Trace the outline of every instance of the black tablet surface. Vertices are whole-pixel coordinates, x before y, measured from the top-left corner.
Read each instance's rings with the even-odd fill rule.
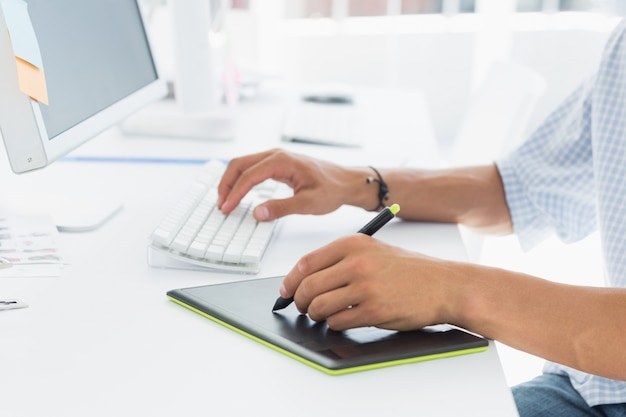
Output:
[[[278,295],[278,290],[283,277],[275,277],[171,290],[167,294],[171,300],[235,331],[326,373],[336,375],[394,365],[447,357],[483,351],[488,348],[488,340],[449,326],[436,326],[409,332],[388,331],[372,327],[353,329],[341,332],[331,330],[325,322],[316,322],[298,312],[295,304],[276,312],[272,312],[272,307]]]

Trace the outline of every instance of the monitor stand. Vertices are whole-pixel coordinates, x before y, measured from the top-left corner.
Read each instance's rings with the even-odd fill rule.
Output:
[[[60,232],[88,232],[98,229],[122,210],[123,206],[120,201],[115,201],[93,197],[67,195],[57,196],[59,205],[51,207],[48,211],[54,223]]]
[[[123,134],[156,137],[181,138],[226,142],[235,139],[235,121],[234,110],[225,106],[216,108],[204,113],[187,113],[183,111],[173,98],[168,98],[157,102],[128,117],[119,125]]]

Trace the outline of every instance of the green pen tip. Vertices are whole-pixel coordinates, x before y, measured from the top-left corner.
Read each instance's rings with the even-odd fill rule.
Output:
[[[395,203],[391,205],[389,209],[394,216],[400,211],[400,205]]]

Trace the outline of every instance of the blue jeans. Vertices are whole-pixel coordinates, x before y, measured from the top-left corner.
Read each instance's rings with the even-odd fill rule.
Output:
[[[626,417],[626,404],[613,404],[590,407],[572,386],[567,376],[548,374],[544,374],[512,388],[513,395],[521,417]]]

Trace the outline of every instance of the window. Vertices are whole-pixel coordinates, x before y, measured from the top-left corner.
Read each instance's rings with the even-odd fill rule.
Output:
[[[476,0],[287,0],[286,5],[286,18],[315,18],[324,17],[329,18],[398,15],[441,14],[453,15],[459,13],[476,13]],[[544,12],[548,13],[578,11],[601,13],[611,15],[626,15],[626,2],[622,0],[512,0],[517,12]],[[492,0],[496,2],[500,0]]]
[[[286,17],[291,18],[341,17],[347,16],[354,17],[396,15],[404,15],[475,12],[475,0],[287,0],[286,5]]]
[[[615,15],[626,15],[626,3],[620,0],[517,0],[517,12],[536,12],[577,11],[594,12]]]

